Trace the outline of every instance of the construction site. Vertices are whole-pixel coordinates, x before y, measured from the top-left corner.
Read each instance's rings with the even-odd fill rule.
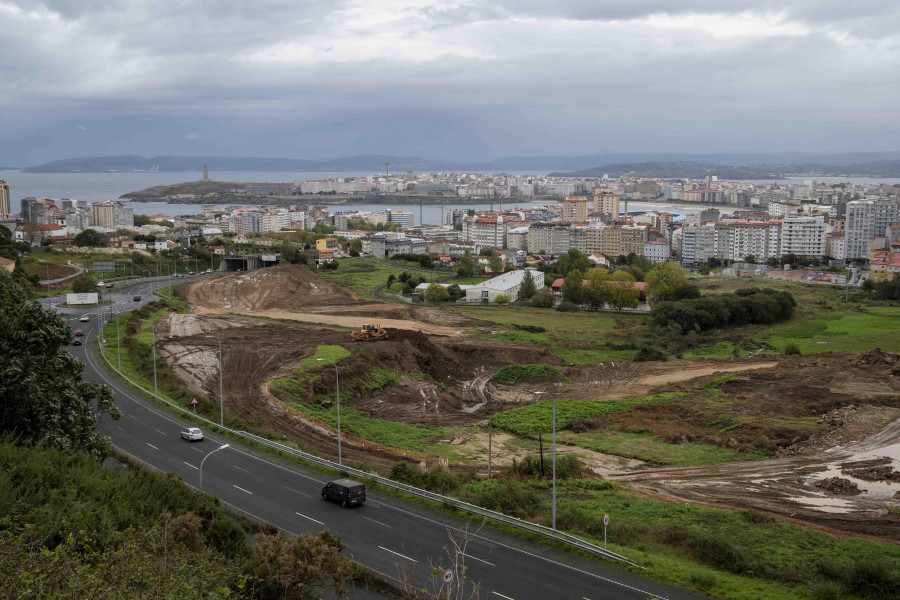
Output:
[[[190,306],[188,314],[170,314],[157,326],[158,352],[189,388],[218,399],[219,371],[216,335],[224,348],[224,409],[230,414],[261,423],[321,455],[335,458],[337,430],[319,414],[331,407],[336,391],[335,365],[339,366],[341,409],[374,421],[405,424],[427,434],[421,447],[405,447],[355,434],[352,425],[345,427],[342,439],[344,461],[388,466],[402,459],[428,468],[436,464],[486,473],[489,463],[497,470],[536,451],[535,439],[488,427],[492,416],[536,403],[543,396],[588,403],[661,395],[666,398],[599,418],[584,418],[561,424],[559,452],[575,454],[598,477],[625,482],[631,489],[656,497],[727,507],[753,508],[830,531],[896,541],[900,534],[900,355],[875,349],[863,354],[833,353],[804,356],[763,355],[754,357],[639,363],[623,361],[570,365],[544,344],[488,339],[489,325],[450,309],[366,300],[300,266],[288,265],[225,275],[178,287],[178,296]],[[629,451],[600,451],[616,435],[676,449],[695,447],[730,453],[728,458],[705,464],[666,464]],[[546,374],[506,384],[493,377],[500,369],[512,365],[546,365]]]

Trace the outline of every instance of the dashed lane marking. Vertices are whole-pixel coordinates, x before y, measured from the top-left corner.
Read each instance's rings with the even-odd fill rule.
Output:
[[[378,548],[405,559],[411,561],[417,564],[417,560],[394,551],[386,548],[382,546],[378,546]]]
[[[325,526],[324,522],[319,521],[308,516],[300,513],[299,512],[295,512],[295,514],[299,516],[319,524],[323,526]]]
[[[251,492],[236,485],[233,485],[233,487],[246,493],[252,495],[252,492]]]

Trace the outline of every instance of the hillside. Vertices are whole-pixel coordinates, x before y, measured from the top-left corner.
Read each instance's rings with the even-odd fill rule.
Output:
[[[242,190],[248,184],[242,183],[211,181],[196,181],[177,184],[157,186],[138,191],[123,194],[120,198],[138,201],[155,201],[166,197],[187,194],[198,196],[204,196],[208,194],[213,194],[235,196],[231,191],[236,190]]]
[[[656,161],[639,163],[617,163],[576,171],[550,173],[549,176],[566,177],[600,177],[607,173],[610,177],[618,177],[624,175],[632,175],[638,177],[700,179],[709,175],[728,180],[766,179],[781,178],[785,167],[781,166],[755,165],[745,165],[739,166],[708,162],[680,161]]]

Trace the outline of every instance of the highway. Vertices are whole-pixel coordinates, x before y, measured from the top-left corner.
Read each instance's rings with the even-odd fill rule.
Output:
[[[411,578],[421,586],[434,567],[451,567],[454,559],[466,568],[464,585],[467,591],[477,584],[480,598],[494,600],[601,599],[644,600],[649,598],[700,599],[705,597],[628,572],[604,562],[597,562],[529,541],[370,489],[365,506],[347,509],[321,499],[321,488],[329,478],[325,473],[271,455],[224,436],[207,433],[203,442],[188,442],[180,438],[180,430],[193,423],[171,410],[144,398],[112,374],[95,351],[98,330],[97,307],[63,309],[73,330],[84,330],[85,346],[70,346],[70,351],[86,365],[84,379],[107,384],[113,390],[116,407],[124,414],[118,422],[104,417],[99,429],[120,449],[152,468],[181,475],[187,485],[199,486],[201,461],[209,456],[202,469],[203,491],[216,495],[222,502],[257,519],[269,522],[290,533],[329,531],[343,539],[349,555],[358,563],[394,578]],[[126,289],[112,292],[112,310],[128,311],[151,300],[150,282],[143,280]],[[211,452],[228,443],[230,447],[209,457]],[[459,573],[455,572],[452,587],[460,584]],[[87,323],[78,320],[83,313],[90,315]],[[141,302],[132,301],[133,295],[142,295]]]

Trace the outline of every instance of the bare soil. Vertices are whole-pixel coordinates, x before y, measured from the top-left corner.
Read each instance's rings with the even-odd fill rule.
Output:
[[[341,388],[350,390],[350,405],[376,418],[430,426],[461,426],[483,423],[494,412],[536,401],[532,389],[548,391],[559,397],[589,400],[615,399],[669,391],[684,392],[678,399],[641,407],[585,426],[653,433],[675,444],[699,440],[739,450],[765,449],[778,459],[695,467],[661,467],[572,447],[562,450],[576,453],[598,474],[628,482],[635,488],[657,496],[723,506],[750,507],[844,532],[900,540],[900,419],[900,379],[892,371],[900,356],[876,350],[862,354],[822,354],[814,356],[636,363],[617,361],[565,368],[562,375],[503,386],[490,378],[504,364],[564,364],[551,350],[534,344],[478,340],[464,335],[475,330],[467,319],[446,310],[364,301],[302,267],[290,266],[226,275],[186,286],[179,293],[193,306],[191,315],[170,315],[160,334],[162,354],[187,383],[212,398],[219,396],[215,340],[205,336],[212,332],[222,339],[226,365],[224,379],[226,409],[302,442],[324,456],[334,456],[336,431],[291,408],[272,394],[268,383],[294,373],[300,360],[325,343],[344,346],[352,353],[341,361]],[[385,465],[399,459],[437,463],[442,461],[345,435],[342,446],[346,459]],[[456,445],[483,470],[487,464],[487,435],[468,429],[433,443]],[[494,433],[491,442],[493,467],[508,465],[526,453],[511,435]],[[334,380],[324,367],[320,376],[302,379],[299,401],[334,396]],[[374,322],[389,330],[388,341],[356,342],[345,328]],[[365,393],[361,386],[375,368],[392,372],[400,381],[385,391]],[[726,374],[740,375],[731,381],[705,387],[699,385]],[[855,485],[860,493],[848,495]]]

